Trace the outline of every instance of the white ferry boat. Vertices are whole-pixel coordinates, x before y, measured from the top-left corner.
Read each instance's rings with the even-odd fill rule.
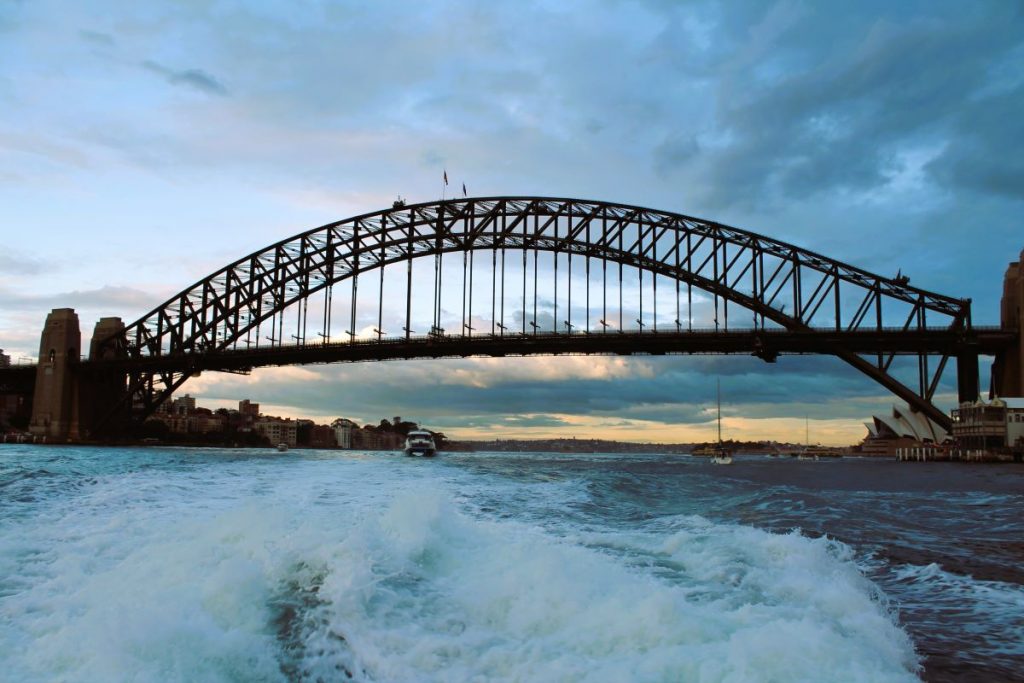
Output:
[[[407,456],[414,456],[431,457],[435,455],[436,451],[436,447],[431,433],[427,431],[410,431],[407,436],[405,443],[404,451]]]

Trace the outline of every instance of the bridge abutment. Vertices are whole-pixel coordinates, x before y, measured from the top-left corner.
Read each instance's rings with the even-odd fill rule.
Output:
[[[87,372],[79,362],[81,350],[81,334],[78,316],[72,308],[54,309],[48,316],[41,336],[39,358],[36,373],[29,432],[52,442],[77,441],[95,436],[94,428],[102,418],[115,429],[122,425],[127,415],[111,416],[107,413],[120,403],[127,386],[125,372]],[[117,357],[121,352],[116,345],[101,346],[99,342],[124,331],[125,325],[119,317],[102,318],[96,325],[90,345],[89,359],[93,361]]]
[[[98,436],[97,430],[102,424],[106,433],[119,434],[130,417],[130,406],[121,400],[126,390],[127,380],[126,372],[93,372],[87,377],[80,378],[82,403],[80,420],[83,434],[86,438]],[[123,334],[126,326],[120,317],[101,318],[96,324],[90,344],[89,361],[116,359],[125,355],[123,348],[117,344],[100,344],[105,340]],[[119,406],[120,413],[109,414]]]
[[[29,430],[34,435],[60,442],[79,439],[79,404],[76,371],[81,351],[81,336],[78,316],[72,308],[57,308],[48,315],[41,337],[39,356],[33,400],[33,407]]]
[[[1005,397],[1024,397],[1024,340],[1021,335],[1024,331],[1024,249],[1019,259],[1009,265],[1005,274],[1001,310],[1001,327],[1006,330],[1013,330],[1017,332],[1016,343],[997,356],[993,365],[992,378],[992,394]]]

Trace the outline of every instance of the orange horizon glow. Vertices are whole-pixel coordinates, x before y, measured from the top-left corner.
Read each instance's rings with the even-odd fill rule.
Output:
[[[558,426],[527,426],[516,424],[502,424],[500,419],[481,428],[468,427],[446,428],[421,422],[423,427],[444,433],[450,439],[458,441],[577,439],[593,439],[634,443],[650,443],[665,444],[711,442],[718,438],[715,419],[700,423],[677,425],[635,419],[586,416],[567,414],[544,414],[565,423]],[[810,443],[831,446],[846,446],[859,443],[867,433],[863,423],[847,419],[809,419],[793,417],[781,418],[752,418],[722,416],[722,435],[724,440],[747,441],[775,441],[783,443],[804,443],[808,431]],[[346,417],[361,425],[377,425],[383,418],[391,421],[391,417],[350,415],[344,416],[328,413],[315,414],[305,409],[284,405],[260,403],[261,414],[291,419],[311,419],[320,424],[329,423],[340,417]],[[199,397],[196,404],[210,409],[237,408],[238,401],[215,399],[203,399]],[[506,416],[508,420],[537,417],[537,415]]]

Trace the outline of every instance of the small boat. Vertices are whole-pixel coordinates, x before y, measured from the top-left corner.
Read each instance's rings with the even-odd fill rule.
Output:
[[[809,441],[809,418],[805,417],[805,446],[801,449],[792,451],[787,454],[791,457],[795,457],[799,460],[811,460],[816,461],[822,458],[839,458],[843,456],[838,450],[819,445],[811,445]]]
[[[276,450],[280,452],[284,452],[288,451],[289,448],[287,444],[282,442],[283,443],[278,443],[276,446]]]
[[[731,465],[733,461],[732,455],[730,451],[724,447],[722,440],[721,429],[721,403],[720,380],[718,380],[716,388],[717,400],[717,415],[718,441],[715,446],[706,446],[694,452],[695,456],[699,450],[702,455],[707,455],[711,456],[713,464],[720,465]]]
[[[436,452],[436,448],[432,433],[420,430],[421,431],[410,431],[407,436],[404,449],[405,455],[410,456],[433,457]]]

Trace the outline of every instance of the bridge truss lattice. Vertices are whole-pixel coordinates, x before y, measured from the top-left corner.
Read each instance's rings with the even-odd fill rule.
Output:
[[[533,197],[492,197],[402,205],[325,225],[279,242],[231,263],[164,302],[100,346],[110,363],[120,363],[128,378],[126,398],[145,416],[192,376],[203,370],[246,370],[257,365],[397,358],[544,353],[714,353],[747,351],[772,362],[779,353],[830,353],[842,359],[947,428],[950,419],[932,403],[949,358],[957,358],[974,372],[961,373],[960,394],[977,394],[977,346],[972,337],[970,302],[915,288],[903,277],[884,277],[769,237],[681,214],[597,201]],[[904,383],[892,372],[895,358],[916,355],[916,382]],[[386,322],[401,323],[401,333],[385,332]],[[339,298],[345,299],[343,321],[338,321]],[[356,329],[370,318],[372,333]]]

